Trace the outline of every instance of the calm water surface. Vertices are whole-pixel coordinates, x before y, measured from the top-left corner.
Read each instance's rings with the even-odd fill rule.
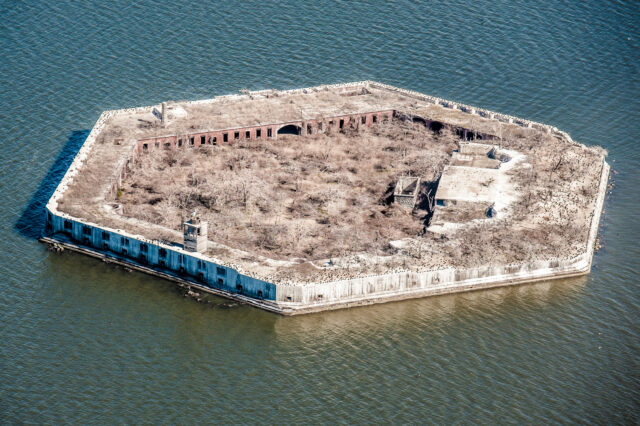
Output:
[[[278,422],[329,423],[638,423],[640,419],[639,317],[640,81],[640,9],[637,2],[586,1],[538,2],[521,0],[428,2],[294,1],[273,5],[269,2],[188,2],[0,1],[0,140],[2,144],[0,225],[0,423]],[[83,256],[51,253],[33,238],[39,233],[42,205],[102,110],[151,104],[170,99],[201,99],[242,89],[290,88],[365,79],[375,80],[556,125],[584,144],[600,144],[609,150],[615,186],[608,199],[600,233],[603,248],[597,252],[590,277],[398,303],[286,319],[243,306],[201,305],[180,297],[171,284],[137,273],[128,273]]]

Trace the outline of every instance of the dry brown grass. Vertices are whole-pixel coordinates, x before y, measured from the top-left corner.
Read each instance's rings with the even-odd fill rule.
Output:
[[[419,176],[428,181],[439,177],[455,146],[455,139],[448,133],[436,135],[419,125],[408,125],[393,121],[365,129],[302,137],[280,136],[278,140],[251,141],[222,146],[153,151],[140,157],[125,185],[121,199],[126,215],[179,230],[181,213],[197,209],[199,215],[209,222],[209,239],[226,245],[275,258],[299,257],[309,259],[333,257],[355,252],[386,253],[390,240],[417,236],[423,232],[426,211],[418,210],[412,214],[388,202],[388,197],[398,177],[405,175]]]
[[[113,170],[103,165],[115,164],[122,149],[100,140],[84,167],[82,176],[76,178],[62,199],[61,209],[73,215],[146,236],[180,242],[179,226],[181,212],[189,213],[195,209],[209,222],[210,239],[232,247],[273,258],[335,259],[336,271],[315,269],[307,263],[292,267],[258,268],[267,280],[294,282],[321,281],[399,269],[428,269],[453,266],[468,267],[491,264],[495,265],[574,256],[584,251],[598,184],[604,151],[597,147],[587,147],[530,129],[505,125],[502,140],[490,141],[504,148],[518,151],[526,156],[524,163],[508,172],[518,189],[518,199],[508,207],[506,217],[473,222],[442,237],[423,231],[426,211],[411,214],[387,202],[391,189],[400,175],[416,175],[428,182],[439,177],[458,141],[449,131],[436,136],[420,125],[408,125],[393,121],[357,131],[353,129],[341,133],[238,143],[228,146],[208,146],[201,148],[159,149],[139,157],[122,189],[125,216],[141,219],[136,223],[115,215],[105,214],[100,196],[113,178]],[[390,247],[389,241],[413,236],[413,242],[399,249]],[[242,264],[245,255],[208,252]],[[161,225],[154,229],[145,223]],[[355,256],[364,252],[371,256]]]
[[[448,251],[454,262],[469,266],[481,264],[505,264],[531,260],[572,257],[583,252],[586,246],[591,218],[598,188],[603,159],[606,153],[601,147],[591,147],[569,142],[533,129],[515,128],[505,134],[500,144],[504,148],[518,151],[526,155],[525,164],[508,172],[516,185],[519,197],[509,208],[509,214],[505,219],[496,221],[490,220],[463,228],[450,237],[442,249]]]

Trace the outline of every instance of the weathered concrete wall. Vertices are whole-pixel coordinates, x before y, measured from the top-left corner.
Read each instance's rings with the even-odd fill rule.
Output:
[[[207,257],[199,254],[184,251],[181,247],[168,245],[157,241],[149,240],[120,231],[102,227],[79,220],[61,217],[52,212],[47,207],[47,226],[51,232],[60,234],[73,242],[113,257],[171,272],[209,287],[265,300],[276,300],[276,286],[270,283],[240,274],[232,268],[215,263]]]

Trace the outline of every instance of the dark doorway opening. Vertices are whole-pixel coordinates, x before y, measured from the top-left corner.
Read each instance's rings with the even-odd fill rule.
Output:
[[[284,126],[278,130],[277,134],[280,135],[290,134],[295,135],[300,135],[301,133],[301,127],[291,124],[292,125],[288,125]]]
[[[429,129],[435,133],[440,133],[443,127],[443,123],[436,121],[434,121],[429,124]]]
[[[414,123],[418,123],[424,125],[426,128],[427,126],[426,120],[421,117],[415,116],[412,119],[412,120]]]

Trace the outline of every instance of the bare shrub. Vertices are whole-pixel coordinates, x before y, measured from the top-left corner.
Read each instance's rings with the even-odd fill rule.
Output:
[[[425,211],[413,215],[400,208],[385,205],[383,200],[390,187],[400,176],[410,174],[432,181],[441,173],[455,144],[448,133],[437,136],[423,126],[389,121],[370,128],[347,122],[344,130],[304,137],[282,136],[275,140],[237,142],[232,146],[225,145],[152,151],[140,157],[125,187],[121,202],[130,207],[126,214],[140,218],[152,217],[154,222],[179,230],[180,211],[198,209],[199,214],[209,222],[210,239],[273,257],[301,256],[315,258],[336,256],[339,252],[368,251],[383,253],[388,249],[388,240],[420,235],[423,231]],[[162,213],[162,217],[149,213],[151,207]],[[143,195],[149,192],[146,188],[152,188],[153,196]]]

